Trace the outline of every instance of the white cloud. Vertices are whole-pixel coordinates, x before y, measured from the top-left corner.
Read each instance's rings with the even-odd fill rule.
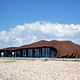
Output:
[[[30,23],[26,23],[23,25],[18,25],[14,28],[12,28],[8,31],[4,30],[5,31],[0,31],[0,46],[1,44],[0,48],[5,47],[14,46],[18,46],[29,43],[44,39],[47,40],[52,40],[50,39],[57,40],[71,40],[77,43],[80,43],[80,34],[79,36],[80,32],[80,24],[75,24],[77,25],[73,24],[61,24],[57,23],[43,22],[37,21],[39,22]]]

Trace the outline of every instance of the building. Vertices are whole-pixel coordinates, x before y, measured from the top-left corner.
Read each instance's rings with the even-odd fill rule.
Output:
[[[15,57],[16,55],[16,50],[19,48],[17,47],[10,47],[6,48],[0,49],[0,56],[3,57]]]
[[[3,57],[20,57],[35,58],[57,58],[55,57],[60,58],[80,58],[80,45],[74,43],[70,41],[55,41],[57,40],[49,41],[41,40],[41,41],[33,43],[28,45],[24,45],[19,47],[12,47],[0,49],[0,56]]]

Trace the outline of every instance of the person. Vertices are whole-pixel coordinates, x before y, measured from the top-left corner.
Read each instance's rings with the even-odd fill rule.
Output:
[[[1,52],[1,57],[4,57],[4,52]]]
[[[12,52],[12,57],[14,57],[14,52]]]

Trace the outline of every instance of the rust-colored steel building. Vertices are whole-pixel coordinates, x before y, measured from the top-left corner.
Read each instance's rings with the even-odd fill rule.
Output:
[[[18,47],[12,47],[0,49],[0,56],[3,57],[20,57],[35,58],[80,58],[80,45],[74,43],[70,41],[58,41],[54,40],[50,41],[40,40],[42,41],[36,42],[31,44]]]

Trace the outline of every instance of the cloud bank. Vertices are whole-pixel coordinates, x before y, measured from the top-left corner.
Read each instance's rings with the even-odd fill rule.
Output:
[[[18,25],[13,28],[10,28],[9,31],[3,30],[4,31],[0,31],[0,48],[14,46],[18,46],[31,43],[36,41],[43,40],[69,40],[77,43],[80,44],[80,24],[75,24],[77,25],[73,24],[64,24],[54,23],[46,22],[42,21],[44,22],[36,21],[38,22],[30,23],[26,23],[23,25]]]

